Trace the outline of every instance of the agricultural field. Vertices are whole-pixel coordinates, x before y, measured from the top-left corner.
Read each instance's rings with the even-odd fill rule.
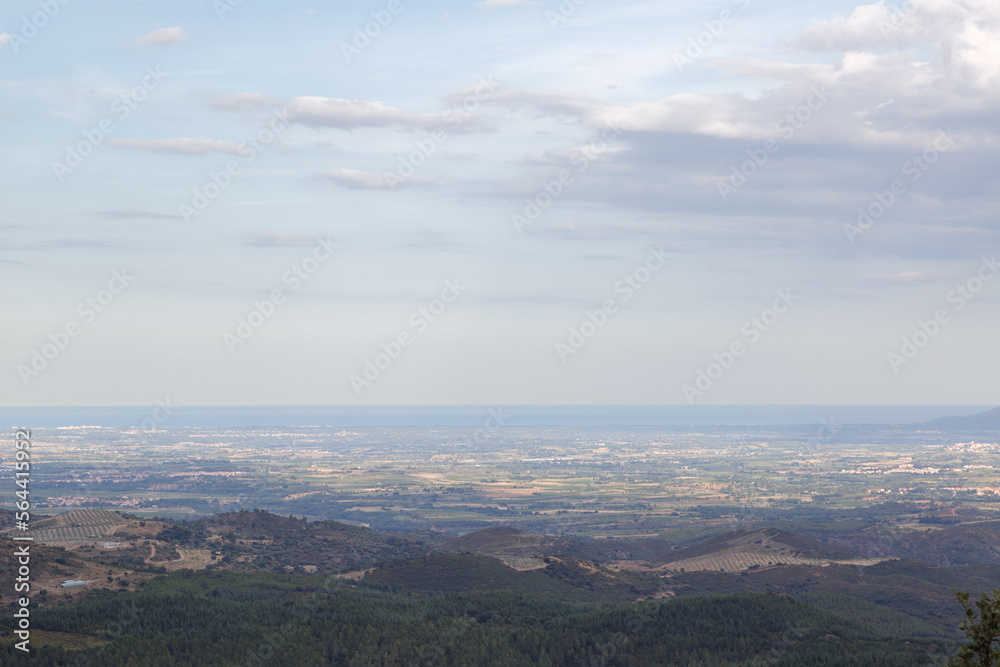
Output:
[[[164,567],[169,570],[175,570],[183,568],[198,570],[204,569],[213,562],[211,551],[207,549],[177,549],[179,556],[178,560],[173,560],[163,563]]]
[[[834,564],[869,567],[891,558],[865,558],[858,554],[836,546],[771,529],[760,529],[751,532],[725,536],[673,554],[672,560],[658,569],[670,573],[707,571],[718,572],[742,572],[772,567],[791,566],[803,566],[822,567]]]
[[[128,525],[129,521],[116,512],[108,510],[91,510],[87,509],[65,513],[32,524],[30,534],[36,541],[55,546],[59,546],[69,549],[89,544],[95,544],[101,542],[115,542],[110,538],[118,529]]]
[[[72,512],[72,518],[36,525],[40,539],[74,549],[86,544],[154,538],[165,520],[191,520],[246,508],[383,530],[436,532],[454,536],[503,525],[529,533],[616,541],[661,538],[678,548],[692,541],[759,525],[808,528],[812,535],[873,526],[882,531],[923,530],[1000,518],[1000,447],[991,441],[992,433],[954,433],[923,428],[846,426],[822,437],[807,426],[719,428],[505,428],[487,438],[473,439],[467,429],[448,427],[429,429],[386,428],[348,431],[318,428],[250,429],[185,428],[152,430],[101,428],[36,430],[35,452],[46,463],[32,483],[36,517]],[[804,558],[781,552],[773,557],[746,555],[742,561],[690,563],[693,567],[747,567]],[[123,523],[114,510],[132,517]]]
[[[760,568],[792,565],[813,566],[827,566],[831,564],[856,565],[863,567],[874,565],[889,559],[857,559],[837,561],[804,558],[793,555],[758,552],[736,551],[717,555],[675,561],[663,567],[664,571],[683,572],[711,571],[724,572],[742,572]]]

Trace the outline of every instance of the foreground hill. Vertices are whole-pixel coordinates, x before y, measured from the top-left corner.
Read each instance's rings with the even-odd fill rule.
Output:
[[[807,665],[872,665],[900,667],[935,664],[949,646],[939,640],[904,639],[843,616],[781,595],[755,594],[716,596],[605,607],[560,601],[538,594],[487,592],[412,597],[365,585],[338,581],[321,588],[315,576],[181,571],[151,581],[143,591],[94,598],[72,605],[37,611],[33,622],[38,631],[59,631],[59,635],[38,634],[44,645],[35,649],[34,665],[104,664],[149,666],[251,664],[384,666],[389,665],[479,665],[556,667],[586,665],[724,665],[738,667],[766,664],[788,667]],[[9,629],[13,619],[3,616],[0,664],[14,662]],[[65,647],[89,642],[104,642],[81,651]]]

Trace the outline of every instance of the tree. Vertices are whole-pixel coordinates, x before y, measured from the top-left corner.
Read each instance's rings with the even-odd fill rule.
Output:
[[[978,610],[978,616],[969,601],[969,592],[955,592],[965,610],[966,619],[960,627],[967,637],[967,642],[949,662],[949,667],[1000,667],[1000,647],[993,646],[1000,641],[1000,589],[993,590],[992,597],[982,593],[975,605]]]

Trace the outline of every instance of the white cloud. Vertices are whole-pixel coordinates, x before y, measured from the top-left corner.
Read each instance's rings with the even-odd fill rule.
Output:
[[[263,247],[304,246],[308,246],[315,245],[316,241],[314,237],[306,235],[280,231],[265,231],[246,235],[244,238],[247,245]]]
[[[470,112],[414,113],[395,108],[381,101],[355,100],[317,96],[299,96],[287,101],[257,93],[245,93],[219,95],[209,100],[209,106],[218,109],[237,112],[247,112],[282,106],[293,122],[315,128],[327,127],[347,129],[382,127],[415,128],[427,130],[446,129],[451,133],[495,131],[495,124],[487,121],[479,114]],[[479,83],[447,95],[445,101],[457,107],[471,94],[479,91]]]
[[[176,26],[155,30],[149,33],[140,38],[133,43],[134,46],[145,46],[149,45],[164,46],[183,42],[189,40],[182,27]]]
[[[287,106],[287,110],[295,122],[314,127],[334,127],[346,129],[365,127],[386,127],[393,126],[431,129],[444,126],[446,121],[443,114],[414,114],[394,108],[382,102],[339,99],[314,96],[294,97]]]
[[[913,20],[913,16],[895,11],[880,2],[876,4],[857,6],[847,18],[839,14],[828,20],[819,22],[804,29],[792,43],[795,47],[805,50],[827,52],[868,49],[894,42],[900,42],[916,37],[917,22]]]
[[[391,188],[384,176],[353,169],[340,169],[323,173],[322,177],[340,186],[355,190],[387,190]],[[433,179],[411,176],[395,186],[398,188],[403,187],[444,185],[444,183]]]
[[[716,138],[758,140],[785,135],[790,128],[789,115],[794,112],[809,120],[804,123],[795,122],[794,141],[830,145],[925,147],[939,129],[955,124],[954,118],[965,118],[964,134],[982,144],[1000,144],[1000,130],[989,114],[1000,111],[1000,21],[968,20],[963,21],[942,21],[942,31],[937,37],[937,47],[929,60],[924,52],[897,49],[843,51],[839,61],[831,64],[742,59],[714,60],[710,64],[742,79],[770,79],[778,82],[752,96],[737,92],[677,93],[663,98],[620,103],[539,89],[508,90],[498,93],[486,103],[518,108],[531,107],[541,116],[574,120],[593,131],[614,125],[631,132],[696,134]],[[828,99],[818,99],[817,89]]]
[[[177,138],[153,140],[144,140],[125,138],[112,139],[108,142],[117,147],[155,152],[160,152],[190,155],[204,155],[212,153],[243,154],[246,150],[245,146],[238,142],[188,138]]]
[[[513,108],[517,108],[521,106],[533,106],[545,113],[558,116],[562,115],[574,117],[586,116],[598,106],[593,102],[567,94],[544,89],[516,89],[496,93],[488,100]]]
[[[574,118],[587,127],[595,129],[618,126],[624,130],[643,132],[688,132],[728,137],[755,136],[762,134],[754,125],[754,103],[738,94],[706,94],[680,93],[661,100],[615,105],[555,92],[536,90],[513,90],[497,95],[496,101],[510,107],[528,106],[537,109],[540,114],[560,118]]]
[[[158,213],[140,210],[108,210],[96,212],[97,214],[110,219],[172,219],[180,217],[178,216]]]
[[[0,49],[4,48],[11,38],[6,32],[2,32],[4,33],[0,33]]]
[[[493,9],[520,6],[534,5],[536,3],[531,0],[484,0],[475,5],[480,9]]]
[[[232,111],[245,111],[263,109],[267,109],[281,104],[281,100],[269,97],[259,93],[240,93],[238,94],[217,96],[210,101],[209,105],[214,108]]]
[[[964,31],[958,36],[958,42],[955,55],[956,61],[965,67],[971,75],[978,86],[982,88],[995,88],[994,84],[1000,73],[1000,31],[995,23],[992,30],[986,29],[972,22],[968,22],[964,27]]]
[[[921,44],[933,44],[939,49],[939,60],[935,64],[943,69],[941,76],[959,81],[969,81],[980,87],[987,87],[1000,71],[1000,46],[1000,8],[994,0],[925,0],[906,4],[899,8],[891,8],[882,2],[857,6],[847,18],[840,15],[805,28],[791,43],[793,47],[808,51],[868,53],[874,59],[874,54],[887,49],[909,47]]]
[[[730,75],[747,80],[770,80],[776,83],[754,92],[683,92],[661,98],[619,103],[543,89],[518,89],[499,92],[486,102],[516,109],[533,108],[538,116],[577,121],[583,127],[598,130],[613,124],[632,132],[693,134],[724,139],[762,140],[788,131],[788,113],[804,113],[810,120],[794,133],[795,142],[835,145],[922,147],[934,139],[936,131],[953,123],[956,117],[965,118],[969,135],[978,134],[977,140],[991,145],[1000,142],[1000,132],[989,116],[1000,104],[1000,6],[993,0],[921,0],[912,11],[887,7],[883,2],[858,6],[847,18],[839,15],[807,27],[791,42],[794,47],[812,51],[841,53],[839,62],[827,63],[790,62],[785,58],[764,59],[703,57],[699,66],[726,69]],[[803,104],[817,105],[814,89],[829,91],[820,108],[803,109]]]
[[[344,187],[351,189],[380,190],[390,188],[384,177],[379,175],[352,169],[341,169],[339,170],[334,170],[321,174],[324,178]]]

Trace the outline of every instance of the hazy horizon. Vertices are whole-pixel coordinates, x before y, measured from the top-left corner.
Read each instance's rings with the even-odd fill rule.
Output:
[[[992,410],[991,406],[927,405],[893,406],[796,405],[664,406],[614,405],[484,406],[180,406],[165,402],[160,406],[65,406],[0,407],[0,422],[12,427],[54,428],[76,426],[154,429],[186,428],[375,427],[455,427],[469,429],[488,427],[489,432],[498,434],[507,429],[542,427],[598,427],[613,426],[642,428],[698,426],[804,426],[819,430],[834,430],[846,425],[919,425],[941,417],[968,417]]]

